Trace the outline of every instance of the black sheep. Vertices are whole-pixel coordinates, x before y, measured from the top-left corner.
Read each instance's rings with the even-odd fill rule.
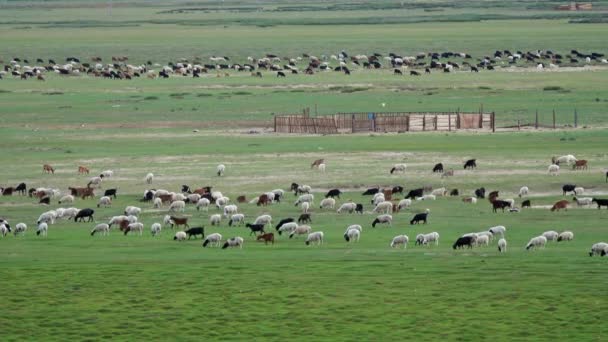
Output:
[[[247,223],[246,226],[248,228],[251,230],[250,235],[251,235],[258,232],[265,233],[263,224],[253,224]]]
[[[88,218],[87,222],[90,222],[94,220],[93,216],[94,212],[94,210],[89,208],[87,208],[80,210],[76,215],[73,222],[77,222],[80,219],[81,222],[84,222],[84,218]]]
[[[374,195],[380,191],[379,188],[372,188],[368,189],[362,194],[363,196],[370,195]]]
[[[601,199],[593,198],[592,201],[592,203],[596,203],[598,205],[598,209],[601,209],[601,206],[606,206],[608,210],[608,199]]]
[[[427,211],[423,213],[419,213],[414,216],[410,222],[411,225],[416,224],[418,224],[421,220],[425,225],[427,222],[427,217],[429,212],[427,208]]]
[[[442,173],[444,172],[444,168],[442,163],[439,163],[434,166],[433,171],[435,173]]]
[[[457,189],[452,189],[450,193],[450,196],[459,196],[459,190]]]
[[[486,191],[484,187],[482,187],[480,188],[475,190],[475,194],[477,198],[485,198],[485,191]]]
[[[356,207],[355,212],[357,212],[361,214],[363,214],[363,205],[361,204],[356,204]]]
[[[404,197],[407,199],[414,199],[417,197],[422,197],[423,195],[424,190],[423,188],[419,188],[419,189],[410,190],[408,194]]]
[[[298,219],[298,223],[310,223],[312,222],[311,217],[309,213],[303,213],[305,214],[301,214]]]
[[[107,197],[113,196],[116,200],[117,196],[117,189],[108,189],[104,191],[104,196],[109,196]]]
[[[144,196],[140,201],[143,202],[149,202],[153,200],[154,196],[154,192],[152,191],[147,191]]]
[[[459,237],[455,243],[453,245],[453,249],[462,248],[466,246],[466,247],[471,248],[473,247],[474,240],[473,236],[462,236],[464,237]]]
[[[197,235],[201,235],[201,236],[203,240],[205,235],[204,232],[204,227],[194,227],[185,231],[188,237],[189,240],[191,236],[194,236],[196,238]]]
[[[26,189],[26,184],[24,183],[20,183],[15,189],[15,191],[21,193],[23,195],[25,195]]]
[[[464,165],[464,169],[473,169],[477,167],[476,163],[476,159],[470,159],[472,160],[467,160]]]
[[[328,191],[329,192],[325,195],[325,199],[326,198],[332,197],[331,198],[337,197],[339,200],[341,192],[339,189],[332,189]]]
[[[530,200],[526,200],[524,201],[523,201],[521,205],[522,209],[527,207],[530,208],[531,208],[531,204]]]
[[[564,197],[567,193],[568,192],[573,192],[574,195],[576,195],[576,193],[574,191],[576,187],[576,185],[570,184],[564,184],[562,188]]]

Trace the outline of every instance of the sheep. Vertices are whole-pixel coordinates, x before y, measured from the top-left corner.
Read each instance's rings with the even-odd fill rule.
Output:
[[[302,194],[309,194],[312,190],[312,188],[308,185],[300,185],[295,187],[295,190],[292,183],[292,190],[294,190],[295,194],[295,195]]]
[[[311,204],[313,204],[314,199],[314,195],[312,194],[304,194],[303,196],[302,194],[294,204],[296,206],[297,206],[302,203],[307,202]]]
[[[209,208],[210,203],[209,199],[205,198],[201,198],[197,203],[196,206],[197,210],[200,210],[200,208],[203,208],[204,211],[208,211],[208,206]]]
[[[226,217],[226,219],[229,215],[236,214],[238,211],[238,207],[235,205],[228,205],[224,207],[224,217]]]
[[[377,216],[377,217],[372,223],[372,227],[374,227],[375,229],[376,224],[383,224],[388,223],[390,227],[391,225],[392,227],[392,216],[388,214],[384,214],[384,215]]]
[[[337,213],[341,213],[344,211],[349,213],[353,213],[355,210],[357,205],[355,203],[351,202],[346,202],[348,203],[344,203],[337,209]]]
[[[3,222],[1,225],[0,223],[0,234],[4,237],[8,234],[9,230]]]
[[[436,189],[434,189],[431,193],[431,195],[438,196],[446,196],[448,193],[447,189],[444,187]]]
[[[244,221],[245,217],[244,214],[233,214],[230,219],[228,225],[231,226],[234,224],[236,224],[240,225],[245,222]]]
[[[307,202],[302,202],[300,206],[301,206],[302,213],[308,213],[310,208],[310,204]]]
[[[213,214],[215,215],[211,215],[209,219],[211,225],[220,225],[221,219],[221,215],[219,214]]]
[[[429,195],[425,195],[416,198],[417,201],[428,200],[436,200],[436,196],[432,194],[427,194]]]
[[[128,232],[134,231],[138,231],[140,236],[143,234],[144,225],[140,222],[133,222],[135,223],[131,223],[126,227],[128,228],[124,231],[124,235],[127,235]]]
[[[529,188],[526,186],[524,186],[520,188],[518,196],[521,198],[523,196],[527,196],[529,192]]]
[[[100,187],[104,177],[102,176],[95,176],[97,177],[92,177],[87,184],[87,188],[91,188]]]
[[[335,205],[336,202],[334,198],[326,198],[322,200],[320,204],[320,209],[334,209]]]
[[[172,202],[179,201],[183,201],[185,202],[187,198],[186,196],[180,193],[171,193],[171,200]]]
[[[230,199],[227,197],[223,196],[218,198],[217,198],[215,203],[217,208],[220,209],[224,206],[228,204]]]
[[[39,224],[37,229],[36,230],[36,235],[41,235],[45,237],[49,230],[49,225],[45,223],[47,222],[41,222],[43,223]]]
[[[377,204],[382,202],[386,200],[385,197],[384,193],[380,192],[375,194],[374,195],[371,201],[371,204],[377,205]]]
[[[102,233],[103,236],[108,235],[110,231],[110,225],[105,223],[100,223],[102,224],[98,224],[91,230],[90,235],[93,236],[97,233]]]
[[[278,234],[281,235],[282,235],[283,232],[292,234],[291,233],[298,227],[298,223],[294,222],[289,222],[280,226],[280,227],[278,230]]]
[[[542,236],[544,236],[547,240],[548,241],[557,241],[559,234],[555,231],[545,231],[547,232],[543,232]]]
[[[57,202],[60,204],[71,204],[73,203],[75,199],[73,195],[66,195],[62,197],[61,197],[59,201]]]
[[[400,163],[398,164],[394,164],[390,171],[390,174],[394,174],[392,173],[397,172],[403,173],[406,171],[407,165],[404,163]]]
[[[393,238],[390,244],[390,248],[394,248],[400,245],[403,245],[403,249],[406,249],[407,245],[407,244],[409,241],[409,237],[406,235],[398,235]]]
[[[600,242],[593,245],[592,245],[590,253],[589,251],[589,256],[599,255],[601,256],[605,256],[608,252],[608,243],[602,242]]]
[[[201,199],[201,195],[197,193],[192,193],[194,194],[188,194],[186,197],[186,201],[189,203],[196,203]]]
[[[318,171],[321,172],[325,172],[326,170],[326,164],[322,163],[323,164],[319,164],[318,167]]]
[[[419,213],[415,214],[413,218],[410,221],[410,225],[417,224],[422,220],[425,225],[427,222],[428,214],[430,213],[430,209],[427,208],[424,213]]]
[[[547,241],[547,237],[540,235],[542,236],[538,236],[531,239],[526,246],[526,250],[536,249],[545,247]]]
[[[579,206],[587,206],[592,204],[593,198],[589,197],[580,198],[576,197],[573,197],[573,199],[577,204]]]
[[[324,233],[321,231],[318,232],[314,232],[309,234],[305,242],[306,245],[311,245],[315,243],[315,242],[319,245],[323,245]]]
[[[111,197],[105,196],[104,196],[100,198],[97,204],[97,206],[98,208],[102,206],[107,207],[111,206],[112,202]]]
[[[354,242],[354,241],[358,242],[360,238],[361,231],[359,229],[351,228],[347,228],[346,232],[343,235],[347,243],[348,242]]]
[[[224,164],[219,164],[216,169],[217,176],[219,177],[224,175],[225,171],[226,168]]]
[[[141,208],[133,206],[127,206],[125,209],[124,214],[127,215],[138,216],[141,212]]]
[[[506,231],[506,227],[502,226],[495,226],[488,229],[488,230],[492,235],[496,235],[500,234],[503,238]]]
[[[501,254],[502,253],[506,252],[507,246],[507,241],[503,238],[501,238],[498,242],[498,250]]]
[[[19,234],[24,235],[26,230],[27,230],[27,224],[26,224],[22,222],[21,223],[17,223],[15,226],[15,231],[14,229],[13,233],[16,237]],[[37,224],[40,225],[40,224],[41,223]]]
[[[215,200],[217,201],[217,199],[224,197],[222,193],[219,191],[214,191],[212,192],[211,193],[211,197]]]
[[[582,195],[584,192],[584,188],[582,187],[575,187],[574,190],[575,195]]]
[[[270,215],[259,215],[254,222],[254,224],[261,224],[265,225],[267,224],[271,224],[272,218]]]
[[[415,244],[418,245],[427,245],[432,242],[434,242],[437,247],[439,243],[439,235],[436,231],[431,233],[425,234],[419,234],[416,236],[416,240]]]
[[[297,235],[301,235],[308,234],[312,231],[312,228],[308,225],[299,225],[290,233],[289,237],[290,239],[294,237],[293,236]]]
[[[229,247],[238,247],[242,249],[244,241],[245,240],[241,237],[237,236],[238,237],[233,237],[227,240],[222,247],[222,249],[225,249]]]
[[[57,215],[56,211],[51,210],[43,213],[40,215],[37,221],[37,224],[39,224],[43,222],[50,224],[54,224]]]
[[[175,201],[171,203],[169,208],[169,212],[184,212],[185,210],[185,202],[183,201]]]
[[[203,247],[212,246],[214,245],[218,247],[220,246],[222,238],[222,235],[218,233],[212,233],[205,238],[202,245]]]
[[[145,176],[144,180],[145,180],[147,184],[151,184],[152,183],[154,178],[154,174],[153,173],[149,173]]]
[[[478,235],[478,236],[476,240],[476,245],[479,246],[484,245],[488,246],[490,240],[489,235]]]
[[[411,206],[412,202],[411,199],[403,199],[398,203],[397,207],[399,211],[400,210],[408,207]]]
[[[558,175],[560,167],[558,166],[560,165],[553,164],[548,167],[548,173],[551,175]]]
[[[161,233],[162,229],[162,225],[159,223],[153,223],[150,228],[152,236],[155,236]]]
[[[393,203],[388,201],[384,201],[375,206],[374,210],[373,208],[373,213],[381,213],[388,214],[392,213],[393,205]]]
[[[160,209],[162,206],[162,199],[157,197],[153,201],[153,207],[156,209]]]
[[[481,231],[483,232],[474,233],[477,237],[486,236],[487,236],[489,241],[492,241],[494,236],[493,237],[493,233],[489,231]]]
[[[552,162],[557,165],[564,163],[566,163],[568,166],[574,163],[578,160],[574,156],[570,154],[571,155],[566,155],[555,158],[555,157],[552,158]]]
[[[174,236],[174,240],[181,241],[185,241],[187,237],[187,234],[183,231],[177,231]]]
[[[127,221],[128,220],[127,216],[123,215],[119,215],[121,216],[116,216],[112,217],[108,223],[108,224],[111,229],[111,226],[115,224],[119,224],[119,225],[123,222]],[[165,217],[168,219],[168,216]]]
[[[557,241],[559,242],[562,241],[569,241],[573,240],[574,236],[574,234],[570,231],[564,231],[558,235]]]
[[[466,197],[462,198],[462,200],[464,203],[469,203],[476,204],[477,202],[477,198],[475,197]]]
[[[101,172],[100,177],[103,176],[105,178],[109,178],[113,176],[114,172],[111,170],[106,170]]]

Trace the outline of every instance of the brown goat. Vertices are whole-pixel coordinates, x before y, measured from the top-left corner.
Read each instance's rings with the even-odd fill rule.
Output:
[[[567,211],[567,206],[568,208],[569,202],[566,200],[561,200],[557,202],[556,202],[551,209],[551,211],[558,211],[561,209],[563,209]]]
[[[263,233],[265,234],[258,235],[256,239],[258,241],[259,241],[263,240],[265,243],[266,244],[270,241],[273,245],[274,243],[274,234],[272,233]]]
[[[319,160],[315,160],[311,165],[311,168],[318,167],[319,165],[324,163],[324,159],[317,159]]]
[[[50,173],[54,174],[54,170],[55,171],[53,167],[52,166],[48,164],[44,164],[43,167],[43,173]]]
[[[573,170],[577,170],[584,169],[584,170],[588,169],[587,160],[577,160],[573,166]]]

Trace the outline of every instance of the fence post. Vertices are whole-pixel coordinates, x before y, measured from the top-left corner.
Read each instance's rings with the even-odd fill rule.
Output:
[[[577,124],[578,118],[576,107],[574,113],[574,127],[577,128]]]
[[[423,131],[427,130],[426,129],[426,115],[423,115]]]
[[[410,129],[410,115],[407,115],[406,124],[406,131],[408,131],[409,133]]]
[[[372,119],[373,117],[372,124],[372,131],[375,132],[376,132],[376,113],[373,113]]]
[[[492,112],[491,114],[492,130],[493,134],[495,131],[495,112]]]
[[[355,114],[352,114],[351,121],[351,133],[354,133],[355,131]]]
[[[288,121],[289,127],[289,133],[292,133],[292,119],[290,116]]]
[[[556,121],[555,114],[555,110],[554,108],[552,113],[553,123],[553,129],[557,128],[556,127]]]
[[[538,129],[538,109],[536,109],[535,118],[535,129]]]
[[[517,122],[518,130],[521,130],[520,121],[520,119],[518,119]]]
[[[438,117],[439,116],[435,115],[434,120],[434,128],[436,132],[438,129]]]
[[[452,114],[448,113],[448,126],[450,132],[451,130],[451,115]]]
[[[277,117],[276,115],[272,118],[274,118],[274,131],[276,134],[277,130]]]

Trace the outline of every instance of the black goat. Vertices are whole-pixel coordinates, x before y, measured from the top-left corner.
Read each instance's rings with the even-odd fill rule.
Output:
[[[94,216],[93,218],[94,211],[93,209],[87,208],[79,211],[74,218],[74,222],[76,222],[80,219],[81,222],[84,222],[84,218],[85,218],[89,219],[86,221],[88,222],[94,221]]]
[[[576,195],[575,191],[576,185],[570,184],[564,184],[562,188],[564,197],[567,193],[568,192],[573,192],[574,195]]]
[[[104,196],[113,196],[116,200],[117,196],[117,189],[108,189],[104,191]]]
[[[363,196],[370,195],[374,195],[380,191],[380,189],[378,188],[371,188],[369,189],[368,189],[362,194]]]
[[[435,173],[442,173],[444,172],[444,168],[442,163],[439,163],[434,166],[433,171]]]
[[[328,192],[325,196],[325,198],[329,198],[329,197],[333,198],[335,197],[340,198],[341,191],[338,189],[332,189],[328,191]]]
[[[419,213],[414,216],[410,222],[410,225],[418,224],[421,220],[425,225],[427,222],[427,217],[429,212],[427,209],[427,211],[423,213]]]
[[[191,236],[194,236],[196,238],[197,235],[201,235],[201,237],[203,240],[205,235],[204,231],[204,227],[192,227],[185,231],[188,237],[189,240]]]
[[[598,205],[598,209],[601,209],[601,206],[606,206],[608,210],[608,199],[601,199],[593,198],[592,201],[592,203],[596,203]]]
[[[477,167],[476,163],[476,159],[470,159],[472,160],[467,160],[464,165],[464,169],[473,169]]]
[[[453,248],[454,250],[465,247],[472,248],[473,246],[474,240],[473,236],[462,236],[464,237],[459,237],[455,243],[453,244]]]
[[[423,188],[419,188],[419,189],[410,190],[408,194],[404,197],[407,199],[414,199],[417,197],[422,197],[423,195],[424,190]]]

